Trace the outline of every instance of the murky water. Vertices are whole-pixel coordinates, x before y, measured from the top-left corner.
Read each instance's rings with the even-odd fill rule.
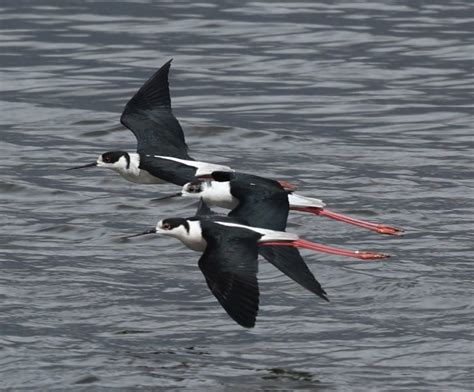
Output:
[[[133,388],[208,390],[303,390],[439,391],[472,390],[474,382],[473,291],[473,99],[474,7],[471,1],[297,2],[293,3],[153,1],[29,1],[1,1],[0,6],[1,239],[1,273],[0,387],[29,390]],[[297,183],[301,193],[323,198],[334,210],[407,228],[404,238],[385,237],[309,214],[291,214],[290,229],[309,239],[352,248],[382,250],[397,255],[388,261],[366,262],[307,252],[302,253],[331,299],[329,305],[293,283],[263,261],[260,268],[261,308],[256,328],[246,331],[228,318],[208,290],[197,265],[198,255],[169,238],[153,237],[124,242],[118,237],[150,228],[161,217],[193,214],[193,203],[181,199],[156,205],[150,199],[177,187],[134,185],[107,171],[64,172],[64,168],[89,162],[105,150],[134,150],[134,136],[118,124],[123,106],[140,85],[169,58],[174,58],[170,78],[173,104],[195,158],[229,164],[238,169]]]

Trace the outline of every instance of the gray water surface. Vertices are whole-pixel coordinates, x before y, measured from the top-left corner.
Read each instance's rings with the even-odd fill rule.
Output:
[[[1,165],[0,388],[18,390],[186,389],[190,390],[453,391],[473,390],[474,380],[473,305],[474,113],[473,109],[474,5],[470,0],[450,1],[310,2],[70,1],[27,0],[0,2],[0,92]],[[173,185],[153,186],[130,184],[105,169],[65,173],[65,168],[93,161],[104,150],[135,150],[135,137],[118,123],[125,102],[156,69],[173,57],[170,79],[174,111],[183,126],[193,157],[298,184],[300,193],[323,198],[331,209],[365,219],[397,225],[408,230],[404,237],[388,237],[309,214],[292,213],[289,229],[308,239],[349,248],[379,250],[396,255],[390,260],[367,262],[303,251],[304,257],[332,300],[328,304],[301,288],[263,261],[260,266],[261,306],[256,328],[247,331],[231,321],[210,293],[197,266],[198,255],[172,239],[155,236],[123,242],[119,237],[149,229],[162,217],[194,214],[194,203],[182,199],[156,204],[149,199],[178,190]]]

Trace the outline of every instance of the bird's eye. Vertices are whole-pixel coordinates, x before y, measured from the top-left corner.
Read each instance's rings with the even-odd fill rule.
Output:
[[[198,193],[200,191],[200,187],[196,185],[192,185],[194,186],[190,186],[189,191],[192,193]]]
[[[105,163],[109,163],[111,162],[111,158],[108,156],[103,156],[103,158],[102,158]]]
[[[169,230],[171,229],[171,225],[168,223],[164,223],[162,226],[163,229],[165,230]]]

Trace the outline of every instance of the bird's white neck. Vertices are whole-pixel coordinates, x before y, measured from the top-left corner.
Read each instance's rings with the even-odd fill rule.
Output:
[[[117,166],[112,168],[116,171],[123,177],[129,181],[136,183],[147,184],[154,184],[163,183],[166,182],[152,175],[145,170],[139,168],[140,162],[140,155],[137,153],[128,153],[129,157],[130,157],[129,162],[126,162],[125,157],[121,157],[119,161],[123,159],[124,160],[123,164]]]
[[[203,191],[200,195],[204,202],[209,205],[223,208],[228,209],[232,209],[236,207],[239,202],[236,198],[232,196],[230,186],[230,182],[209,181],[205,183]]]
[[[202,231],[201,226],[199,221],[189,221],[189,231],[188,236],[182,239],[182,242],[188,247],[193,250],[202,252],[206,249],[207,243],[202,235]]]
[[[175,230],[168,232],[168,235],[172,236],[180,240],[185,245],[189,248],[193,250],[202,252],[206,249],[207,243],[204,238],[202,234],[202,230],[201,225],[199,221],[188,220],[189,228],[189,232],[182,226],[179,227],[179,230]]]

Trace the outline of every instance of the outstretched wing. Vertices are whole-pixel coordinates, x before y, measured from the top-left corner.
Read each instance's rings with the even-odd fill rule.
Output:
[[[255,325],[259,302],[259,292],[257,276],[258,268],[258,255],[257,242],[260,235],[245,229],[227,227],[210,222],[202,222],[203,235],[207,243],[207,247],[199,261],[199,266],[205,277],[208,287],[231,318],[244,327],[250,328]]]
[[[148,80],[130,100],[125,107],[120,120],[122,124],[131,130],[137,138],[137,151],[160,155],[173,156],[184,159],[192,160],[188,155],[183,131],[177,119],[172,113],[168,79],[168,75],[172,60],[169,60]]]
[[[196,217],[203,218],[214,218],[218,216],[218,214],[213,211],[212,210],[201,198],[198,204],[197,210],[195,214]]]
[[[316,279],[296,248],[288,246],[259,246],[259,254],[263,256],[266,260],[272,264],[282,272],[306,289],[312,292],[327,301],[329,301],[325,291]]]

